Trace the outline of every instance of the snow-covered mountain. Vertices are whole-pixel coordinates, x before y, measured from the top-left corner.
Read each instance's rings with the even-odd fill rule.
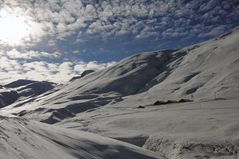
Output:
[[[30,100],[32,100],[32,98],[40,95],[53,89],[56,85],[55,83],[44,81],[39,81],[25,80],[21,79],[2,86],[0,89],[0,108],[14,103],[15,102],[23,101],[27,99]]]
[[[238,123],[239,117],[239,29],[235,29],[231,32],[220,36],[214,39],[195,45],[176,50],[166,50],[139,54],[127,58],[105,69],[97,71],[88,71],[83,75],[75,77],[66,84],[61,86],[55,85],[51,83],[24,81],[8,84],[0,89],[11,91],[11,100],[0,109],[0,114],[7,116],[20,116],[31,120],[35,120],[54,125],[53,129],[58,129],[55,127],[63,127],[71,131],[87,131],[133,144],[150,150],[155,151],[169,159],[177,159],[186,158],[190,159],[207,158],[211,159],[216,158],[233,158],[238,157],[239,147]],[[78,143],[63,141],[58,138],[54,138],[58,145],[67,144],[63,147],[69,147],[78,145]],[[43,133],[52,134],[56,133],[45,128]],[[37,126],[42,125],[37,122]]]
[[[220,36],[219,37],[203,43],[191,46],[178,50],[169,50],[145,53],[140,54],[129,57],[108,68],[91,73],[81,78],[76,78],[65,85],[60,89],[49,95],[42,98],[42,100],[38,99],[39,102],[34,102],[30,109],[26,108],[25,111],[40,110],[43,114],[47,114],[51,118],[59,116],[63,119],[78,113],[101,106],[109,105],[124,105],[131,100],[135,102],[134,106],[140,105],[151,104],[158,100],[178,100],[183,98],[197,101],[218,98],[235,98],[239,97],[239,55],[238,53],[239,47],[238,43],[239,39],[239,30],[236,29],[231,32]],[[58,122],[50,120],[45,122]]]

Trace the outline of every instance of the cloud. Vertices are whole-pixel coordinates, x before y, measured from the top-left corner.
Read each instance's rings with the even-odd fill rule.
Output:
[[[52,54],[44,52],[36,52],[30,51],[20,52],[15,49],[7,52],[0,52],[1,57],[0,58],[0,76],[1,84],[6,83],[19,79],[44,80],[46,80],[58,83],[65,83],[74,76],[79,75],[84,71],[90,69],[97,70],[105,68],[115,63],[115,62],[104,63],[100,63],[95,61],[85,62],[82,61],[77,63],[76,62],[66,61],[62,60],[61,54]],[[49,58],[58,58],[59,61],[51,62],[47,60]]]
[[[16,59],[20,60],[21,59],[26,61],[27,60],[39,60],[46,59],[50,60],[53,59],[55,60],[60,58],[60,53],[56,52],[49,53],[47,52],[35,51],[29,50],[31,51],[19,51],[15,49],[11,49],[13,50],[5,51],[0,51],[0,55],[6,57],[10,59]]]
[[[199,37],[210,37],[222,34],[227,28],[228,27],[224,25],[220,25],[222,26],[214,27],[209,31],[210,32],[204,33],[199,34]]]
[[[225,0],[220,1],[220,3],[216,0],[204,1],[206,0],[194,1],[177,0],[161,1],[154,1],[150,2],[145,0],[141,1],[137,1],[133,0],[127,1],[120,0],[116,1],[99,1],[93,0],[89,1],[77,0],[70,0],[66,1],[56,0],[39,1],[17,0],[13,0],[11,1],[3,1],[3,6],[7,7],[13,10],[18,6],[19,10],[14,12],[20,13],[26,17],[34,31],[28,41],[39,41],[40,38],[49,36],[59,40],[63,40],[68,37],[72,36],[76,36],[79,42],[80,41],[93,38],[91,36],[96,36],[101,38],[125,35],[132,35],[136,38],[145,38],[161,36],[165,29],[186,28],[191,29],[196,25],[201,25],[202,28],[209,24],[211,19],[214,19],[215,26],[223,24],[219,24],[221,16],[227,20],[228,25],[232,23],[230,15],[235,13],[238,17],[238,5],[237,0],[233,0],[229,1]],[[167,34],[168,37],[182,36],[182,33],[175,33]],[[209,30],[202,30],[202,32],[209,32]],[[142,29],[147,28],[147,31]],[[213,18],[216,16],[220,18]],[[183,21],[182,19],[187,19]]]

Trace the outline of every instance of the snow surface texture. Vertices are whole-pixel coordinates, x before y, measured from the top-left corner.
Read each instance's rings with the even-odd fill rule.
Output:
[[[116,139],[157,152],[159,156],[162,155],[169,159],[237,159],[239,151],[239,44],[239,29],[236,29],[231,32],[220,36],[214,39],[178,50],[167,50],[140,54],[129,57],[108,68],[77,77],[62,86],[54,86],[54,88],[39,95],[19,100],[13,100],[13,103],[0,109],[0,114],[7,116],[15,115],[30,119],[52,124],[58,127],[62,127],[67,128],[67,131],[76,131],[80,134],[85,131]],[[157,100],[160,103],[167,101],[172,104],[153,105]],[[65,147],[71,147],[77,145],[73,141]],[[52,132],[49,125],[48,128],[44,129],[47,134]],[[19,85],[11,91],[19,92]],[[27,87],[29,83],[24,83],[20,87]],[[187,102],[179,103],[182,99]],[[137,149],[142,153],[143,149]],[[66,141],[59,142],[65,144]],[[53,129],[59,129],[54,126]],[[60,141],[56,138],[54,141]],[[94,142],[98,144],[98,140]]]
[[[141,159],[159,159],[164,157],[158,157],[153,153],[142,148],[137,147],[126,143],[85,132],[73,131],[68,130],[53,126],[31,121],[25,119],[4,117],[0,116],[0,159],[40,159],[44,158],[49,159],[80,159],[120,159],[124,158]]]

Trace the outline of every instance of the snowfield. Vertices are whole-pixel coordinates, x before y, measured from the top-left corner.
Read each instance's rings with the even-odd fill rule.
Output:
[[[95,72],[91,71],[81,76],[77,76],[63,86],[45,82],[34,84],[30,81],[19,81],[1,87],[0,92],[1,117],[0,128],[0,158],[48,158],[153,158],[180,159],[239,159],[239,35],[239,29],[237,28],[230,32],[208,41],[191,46],[176,50],[166,50],[139,54],[126,58],[112,66]],[[9,97],[5,92],[17,95],[7,103]],[[36,91],[41,88],[41,92]]]
[[[95,111],[82,113],[77,117],[60,122],[57,125],[72,129],[87,131],[130,143],[153,151],[157,151],[160,154],[165,156],[170,159],[194,159],[206,157],[209,158],[222,158],[233,159],[238,157],[239,145],[239,105],[238,107],[239,99],[231,99],[229,100],[216,100],[186,103],[162,105],[157,106],[153,105],[149,105],[142,109],[137,108],[121,107],[110,108],[106,107]]]
[[[114,158],[119,159],[125,158],[140,159],[157,159],[164,158],[155,155],[151,152],[144,149],[126,143],[85,132],[75,131],[68,130],[53,126],[51,126],[37,122],[29,121],[25,119],[4,117],[0,116],[0,149],[1,159],[43,159],[41,158],[54,159],[58,158],[61,159],[80,159],[78,158],[87,159],[110,159]]]

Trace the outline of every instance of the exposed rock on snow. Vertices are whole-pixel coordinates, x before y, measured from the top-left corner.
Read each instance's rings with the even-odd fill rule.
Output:
[[[74,76],[74,77],[69,80],[71,81],[75,81],[73,80],[79,79],[91,73],[95,72],[95,70],[86,70],[79,76]]]
[[[95,70],[86,70],[81,74],[81,78],[91,73],[95,72]]]

